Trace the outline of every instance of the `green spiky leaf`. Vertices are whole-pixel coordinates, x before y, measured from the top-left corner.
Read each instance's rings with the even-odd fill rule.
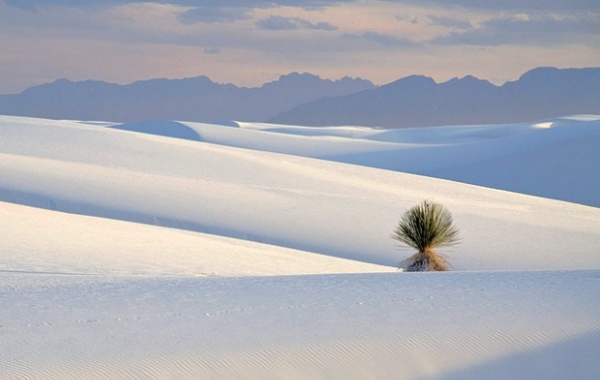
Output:
[[[420,252],[424,252],[432,250],[437,247],[452,245],[459,241],[458,230],[454,227],[451,213],[442,205],[425,200],[420,204],[411,208],[403,214],[399,223],[392,235],[393,238],[407,245],[416,249]]]

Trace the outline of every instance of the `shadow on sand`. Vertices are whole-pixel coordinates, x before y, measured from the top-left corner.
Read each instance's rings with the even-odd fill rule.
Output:
[[[146,121],[142,122],[135,122],[112,126],[110,128],[115,129],[136,132],[149,134],[168,137],[197,141],[201,141],[200,135],[192,128],[184,124],[173,121]]]
[[[459,369],[445,374],[429,378],[429,380],[478,380],[483,379],[490,380],[501,379],[524,380],[536,379],[553,380],[574,379],[585,380],[600,379],[600,329],[568,340],[560,341],[542,348],[516,353],[505,357],[475,365],[471,367]]]

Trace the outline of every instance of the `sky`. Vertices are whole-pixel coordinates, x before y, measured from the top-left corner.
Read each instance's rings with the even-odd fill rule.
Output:
[[[152,78],[181,78],[206,75],[216,82],[255,88],[291,72],[308,72],[331,80],[346,76],[366,78],[377,84],[385,84],[412,74],[426,75],[440,82],[456,77],[471,75],[499,84],[516,79],[525,72],[538,66],[569,67],[600,67],[600,0],[434,0],[429,1],[347,0],[168,0],[156,1],[102,0],[0,0],[0,94],[18,93],[29,87],[63,78],[79,81],[91,79],[124,84]]]

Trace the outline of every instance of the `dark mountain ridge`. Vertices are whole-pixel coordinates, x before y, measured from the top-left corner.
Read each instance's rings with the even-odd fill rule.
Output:
[[[346,77],[333,81],[310,74],[291,73],[259,87],[249,88],[216,83],[206,76],[174,80],[164,79],[147,80],[121,85],[92,80],[77,82],[61,79],[51,83],[35,86],[15,95],[0,95],[0,114],[60,119],[115,121],[123,123],[152,120],[211,121],[234,120],[315,126],[338,125],[358,125],[397,128],[460,124],[483,124],[523,122],[575,114],[600,114],[600,68],[562,69],[543,67],[528,71],[517,80],[498,86],[470,75],[438,83],[426,76],[412,75],[378,87],[363,79]]]
[[[174,120],[197,121],[231,120],[263,121],[277,114],[288,110],[299,104],[307,102],[326,96],[340,96],[375,87],[370,81],[346,77],[335,81],[320,78],[311,74],[290,73],[260,87],[252,88],[239,87],[232,84],[220,84],[214,82],[205,76],[181,79],[155,79],[135,82],[127,85],[121,85],[91,80],[78,82],[62,79],[50,83],[32,87],[19,94],[0,96],[0,114],[38,117],[54,119],[96,120],[123,122],[131,122],[147,120]]]
[[[340,97],[320,99],[298,106],[267,121],[274,123],[306,125],[311,126],[340,125],[359,125],[395,128],[445,125],[507,123],[524,122],[547,118],[577,114],[600,114],[600,68],[562,69],[544,67],[528,71],[517,80],[498,86],[471,76],[456,78],[438,84],[431,78],[413,75],[380,87]]]

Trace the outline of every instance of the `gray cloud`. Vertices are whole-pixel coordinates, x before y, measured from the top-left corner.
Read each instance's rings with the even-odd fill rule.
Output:
[[[342,38],[350,40],[363,40],[373,42],[390,47],[414,47],[418,44],[406,38],[374,32],[366,32],[359,34],[352,34],[348,33],[343,35]]]
[[[292,30],[307,29],[331,31],[338,29],[334,25],[324,22],[316,23],[316,24],[300,18],[290,18],[278,16],[270,16],[270,17],[257,21],[256,25],[261,29],[270,30]]]
[[[398,21],[403,22],[405,21],[408,22],[412,24],[417,24],[418,22],[418,18],[414,15],[409,14],[405,15],[398,15],[394,18]]]
[[[16,0],[3,0],[5,4],[28,11],[35,12],[37,9],[35,5],[35,1],[23,0],[24,1]]]
[[[217,47],[205,47],[204,49],[204,53],[213,55],[214,54],[219,54],[221,51],[221,49]]]
[[[539,15],[523,17],[501,17],[489,20],[480,27],[452,33],[446,36],[435,39],[431,43],[443,45],[460,45],[493,46],[511,44],[549,44],[577,42],[584,35],[600,35],[600,20],[595,15],[570,15]]]
[[[358,0],[305,0],[301,1],[293,0],[189,0],[146,0],[142,2],[161,4],[168,4],[191,7],[198,9],[233,8],[249,9],[258,8],[262,9],[281,6],[292,6],[307,9],[317,9],[334,5],[355,2]],[[56,6],[63,6],[76,8],[103,7],[108,7],[138,3],[140,3],[140,0],[2,0],[5,4],[27,10],[35,10],[41,7]]]
[[[600,11],[600,4],[599,0],[505,0],[501,1],[485,0],[383,0],[399,4],[414,4],[424,6],[432,5],[449,6],[458,6],[469,8],[512,11],[517,10],[529,10],[552,11],[568,10],[575,11]],[[255,0],[145,0],[145,2],[165,4],[171,4],[201,9],[216,8],[241,8],[248,9],[259,8],[263,9],[280,6],[292,6],[307,9],[317,9],[337,5],[358,2],[355,0]],[[141,0],[1,0],[9,5],[29,10],[34,10],[41,6],[49,6],[56,5],[72,7],[101,7],[139,3]]]
[[[524,10],[555,11],[562,11],[566,10],[573,11],[580,11],[585,10],[592,11],[596,11],[600,10],[600,2],[597,0],[504,0],[500,1],[488,0],[426,0],[422,1],[414,0],[402,0],[397,2],[425,5],[458,6],[477,9],[505,11]]]
[[[472,25],[470,21],[462,19],[455,18],[449,17],[441,17],[430,15],[428,17],[430,21],[430,25],[435,25],[442,26],[454,29],[471,29]]]
[[[191,8],[179,16],[179,21],[184,24],[201,23],[218,23],[249,19],[252,9],[265,9],[283,6],[292,6],[309,10],[320,9],[333,5],[356,2],[358,0],[306,0],[302,1],[290,0],[209,0],[144,0],[143,2],[158,4],[169,4]],[[0,0],[10,6],[16,7],[27,11],[36,12],[45,8],[56,6],[84,9],[96,9],[107,8],[142,2],[138,0]],[[296,24],[297,29],[312,29],[333,30],[333,25],[327,23],[307,24],[298,19],[297,23],[292,19],[289,24]],[[275,24],[276,20],[270,20],[266,22],[267,27],[270,23]]]
[[[215,7],[211,8],[194,8],[180,15],[178,18],[180,22],[188,24],[197,23],[233,22],[232,21],[248,19],[250,18],[250,9],[242,8],[228,8],[224,7],[222,8]]]

